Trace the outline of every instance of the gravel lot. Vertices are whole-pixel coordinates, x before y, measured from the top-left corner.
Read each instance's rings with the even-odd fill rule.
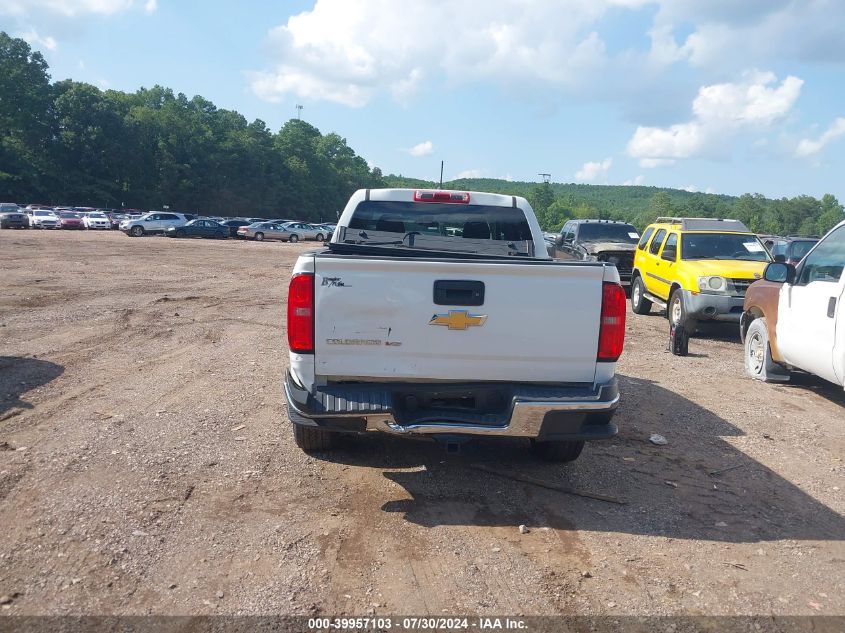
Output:
[[[437,444],[380,437],[348,438],[338,451],[310,457],[295,448],[286,417],[281,381],[286,364],[285,295],[291,264],[309,245],[127,238],[119,233],[8,231],[0,231],[0,540],[0,601],[4,614],[725,614],[845,614],[845,463],[845,393],[811,376],[785,385],[763,385],[742,377],[742,351],[733,327],[691,340],[689,358],[668,354],[665,318],[630,315],[625,354],[620,364],[623,397],[617,439],[590,445],[573,465],[551,465],[533,460],[522,441],[477,441],[451,457]],[[576,490],[613,497],[619,504],[576,496],[476,470],[476,464],[531,476]],[[664,434],[669,444],[657,447],[647,440],[652,433]]]

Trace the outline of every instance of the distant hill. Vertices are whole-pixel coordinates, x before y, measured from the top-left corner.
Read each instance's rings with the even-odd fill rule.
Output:
[[[641,186],[595,185],[568,183],[541,183],[484,178],[451,180],[443,183],[443,189],[479,191],[521,196],[528,199],[545,230],[557,230],[569,218],[593,218],[623,220],[642,228],[660,215],[673,215],[695,217],[716,217],[741,219],[755,232],[778,234],[823,234],[844,218],[842,206],[833,195],[827,194],[820,200],[810,196],[798,196],[794,198],[771,199],[759,194],[745,194],[737,196],[689,191],[662,187]],[[392,174],[383,177],[386,187],[437,188],[439,183]]]

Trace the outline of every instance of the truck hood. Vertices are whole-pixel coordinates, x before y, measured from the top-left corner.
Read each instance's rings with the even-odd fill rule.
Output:
[[[688,260],[683,264],[691,273],[703,276],[708,275],[721,276],[729,278],[752,279],[760,279],[765,268],[768,262],[764,262],[733,260]]]
[[[588,254],[595,254],[607,251],[628,252],[633,252],[636,248],[636,244],[609,242],[586,242],[581,244]]]

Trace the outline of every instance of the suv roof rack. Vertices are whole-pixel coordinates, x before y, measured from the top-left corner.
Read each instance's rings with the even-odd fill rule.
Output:
[[[575,223],[592,223],[615,224],[628,224],[630,223],[621,220],[599,219],[580,218],[571,220]]]
[[[711,230],[733,232],[742,232],[747,233],[751,231],[741,221],[733,219],[699,218],[665,217],[658,217],[656,221],[658,223],[681,224],[681,230],[690,231],[706,231]]]

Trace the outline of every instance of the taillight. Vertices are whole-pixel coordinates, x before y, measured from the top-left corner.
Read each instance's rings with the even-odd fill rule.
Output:
[[[298,273],[293,275],[289,285],[288,302],[288,339],[290,351],[297,353],[314,353],[314,274]]]
[[[626,303],[624,290],[618,283],[604,282],[602,292],[602,304],[597,361],[614,362],[621,356],[623,350],[625,331]]]
[[[470,193],[462,192],[438,191],[430,191],[416,190],[414,193],[414,202],[439,202],[463,204],[468,204],[470,200]]]

